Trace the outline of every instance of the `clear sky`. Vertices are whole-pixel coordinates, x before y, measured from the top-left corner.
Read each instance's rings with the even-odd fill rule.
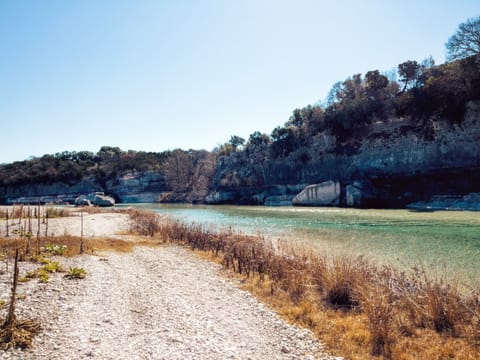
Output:
[[[273,128],[286,122],[294,109],[324,99],[333,84],[354,74],[372,70],[389,71],[405,60],[421,60],[432,55],[437,64],[445,61],[445,43],[463,20],[480,15],[480,3],[476,0],[400,0],[327,1],[317,0],[129,0],[0,0],[0,164],[63,151],[98,150],[102,145],[117,146],[125,150],[161,151],[175,148],[212,149],[236,134],[246,138],[256,130],[270,134]]]

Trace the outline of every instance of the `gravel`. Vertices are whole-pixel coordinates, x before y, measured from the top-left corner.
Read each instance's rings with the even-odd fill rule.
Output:
[[[41,323],[42,332],[34,338],[33,348],[26,350],[15,349],[0,352],[0,359],[306,359],[342,359],[327,355],[322,346],[310,331],[292,326],[283,321],[271,310],[258,301],[249,293],[238,288],[221,275],[219,265],[197,258],[189,251],[177,246],[154,248],[137,246],[131,254],[107,253],[102,256],[85,255],[72,258],[58,258],[65,268],[72,266],[82,267],[88,272],[84,280],[66,280],[62,274],[53,274],[49,283],[41,284],[34,280],[19,285],[20,299],[17,303],[17,318],[33,318]],[[8,300],[11,284],[11,263],[8,271],[0,276],[0,299]],[[21,275],[39,265],[27,263],[20,263]],[[4,308],[0,314],[3,318],[6,313]]]

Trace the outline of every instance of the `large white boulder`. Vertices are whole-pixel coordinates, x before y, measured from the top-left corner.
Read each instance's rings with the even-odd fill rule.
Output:
[[[340,194],[341,190],[340,183],[332,180],[327,181],[319,184],[310,185],[303,189],[292,201],[292,205],[305,206],[338,206],[340,203]]]

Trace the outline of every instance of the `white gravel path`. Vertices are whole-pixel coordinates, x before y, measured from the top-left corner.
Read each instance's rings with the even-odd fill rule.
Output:
[[[5,359],[340,359],[324,355],[322,347],[309,331],[300,329],[287,324],[248,293],[236,287],[219,274],[220,266],[195,257],[190,251],[174,246],[157,248],[137,247],[132,254],[107,253],[104,257],[87,255],[70,259],[58,258],[66,266],[79,266],[85,268],[89,274],[84,280],[65,280],[61,274],[55,274],[48,284],[40,284],[35,280],[19,285],[19,293],[26,295],[24,300],[18,300],[18,317],[36,317],[42,324],[42,332],[35,338],[33,349],[24,351],[18,350],[0,351],[0,358]],[[0,298],[7,299],[10,287],[10,274],[2,274],[0,278]],[[21,262],[21,272],[25,272],[35,265]]]

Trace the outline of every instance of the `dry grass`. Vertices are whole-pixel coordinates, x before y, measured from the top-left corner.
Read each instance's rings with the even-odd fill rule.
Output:
[[[135,247],[135,242],[131,241],[103,237],[91,238],[83,239],[84,247],[84,253],[94,254],[99,251],[107,251],[130,252]],[[39,242],[40,248],[40,253],[53,255],[46,249],[56,246],[67,246],[62,254],[69,257],[79,255],[82,238],[76,236],[64,235],[62,236],[58,236],[46,238],[41,238]],[[21,239],[4,238],[0,238],[0,253],[4,254],[11,257],[17,247],[22,248],[25,242]],[[23,254],[23,259],[28,258],[29,255]]]
[[[5,219],[7,218],[11,220],[16,219],[21,219],[36,218],[40,216],[42,218],[55,218],[71,216],[72,214],[72,209],[67,207],[52,206],[46,205],[39,206],[37,205],[14,205],[12,206],[4,206],[0,207],[0,219]]]
[[[24,348],[30,347],[33,338],[40,330],[39,324],[31,320],[18,320],[10,327],[4,328],[0,328],[0,347],[4,350],[15,347]]]
[[[442,276],[431,276],[422,268],[415,269],[409,274],[399,272],[389,267],[379,267],[363,258],[332,258],[310,254],[305,251],[287,251],[261,238],[232,233],[231,231],[215,231],[198,224],[188,224],[168,220],[161,223],[158,229],[158,235],[163,241],[182,244],[201,251],[204,257],[215,259],[241,278],[246,288],[269,304],[285,317],[314,331],[333,353],[341,355],[349,359],[480,359],[480,298],[477,290],[470,293],[461,292],[456,284],[448,283]]]
[[[130,231],[135,234],[153,237],[160,227],[159,222],[159,216],[155,213],[151,211],[139,209],[133,209],[129,211],[130,221]]]

